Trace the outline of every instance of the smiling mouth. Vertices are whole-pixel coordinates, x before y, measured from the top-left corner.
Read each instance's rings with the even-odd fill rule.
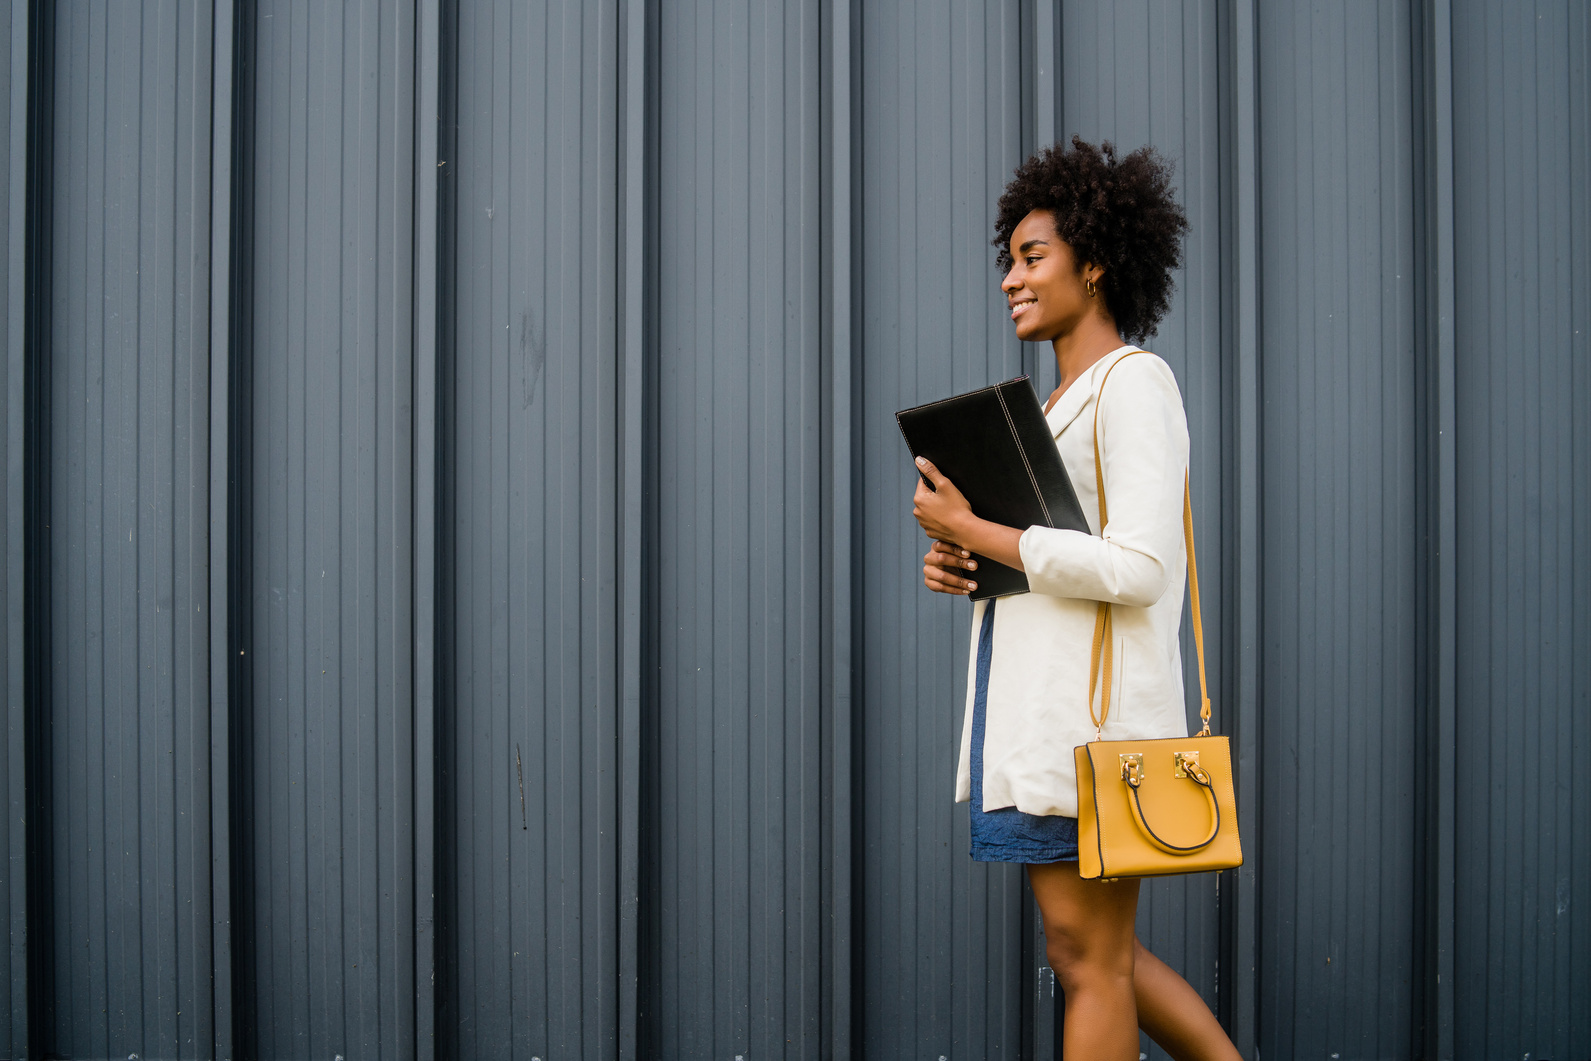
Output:
[[[1036,300],[1031,299],[1016,302],[1011,304],[1010,313],[1011,319],[1015,320],[1025,311],[1030,307],[1036,304]]]

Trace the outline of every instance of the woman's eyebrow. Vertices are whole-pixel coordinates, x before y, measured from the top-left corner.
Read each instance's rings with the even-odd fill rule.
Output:
[[[1049,246],[1048,241],[1041,239],[1033,239],[1023,243],[1019,248],[1019,253],[1025,253],[1031,248],[1036,245],[1040,245]]]

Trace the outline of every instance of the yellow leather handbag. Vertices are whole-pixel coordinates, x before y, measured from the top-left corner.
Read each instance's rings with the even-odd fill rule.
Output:
[[[1112,664],[1111,604],[1098,602],[1089,680],[1089,705],[1097,739],[1075,749],[1079,805],[1079,874],[1085,878],[1141,877],[1221,870],[1242,865],[1228,737],[1210,733],[1211,705],[1206,685],[1203,640],[1190,496],[1185,478],[1184,521],[1188,573],[1201,694],[1202,732],[1187,738],[1106,741],[1099,738],[1110,708]],[[1106,524],[1107,512],[1097,430],[1099,397],[1095,398],[1094,449],[1101,528]],[[1110,366],[1100,387],[1101,395],[1110,373],[1129,353]],[[1099,714],[1094,714],[1095,686],[1101,689]]]

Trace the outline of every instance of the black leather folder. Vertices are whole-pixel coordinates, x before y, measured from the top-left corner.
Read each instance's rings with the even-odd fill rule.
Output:
[[[896,413],[897,422],[913,457],[926,457],[966,496],[975,514],[986,520],[1021,529],[1036,525],[1091,533],[1036,396],[1025,376]],[[978,570],[966,574],[979,585],[969,596],[976,600],[1029,592],[1025,573],[974,553]]]

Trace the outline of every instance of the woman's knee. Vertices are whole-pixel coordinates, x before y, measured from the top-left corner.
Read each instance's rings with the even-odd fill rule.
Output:
[[[1130,933],[1125,936],[1098,925],[1071,925],[1046,921],[1045,927],[1047,958],[1063,990],[1076,990],[1083,987],[1111,982],[1132,983],[1135,954],[1135,937]]]

